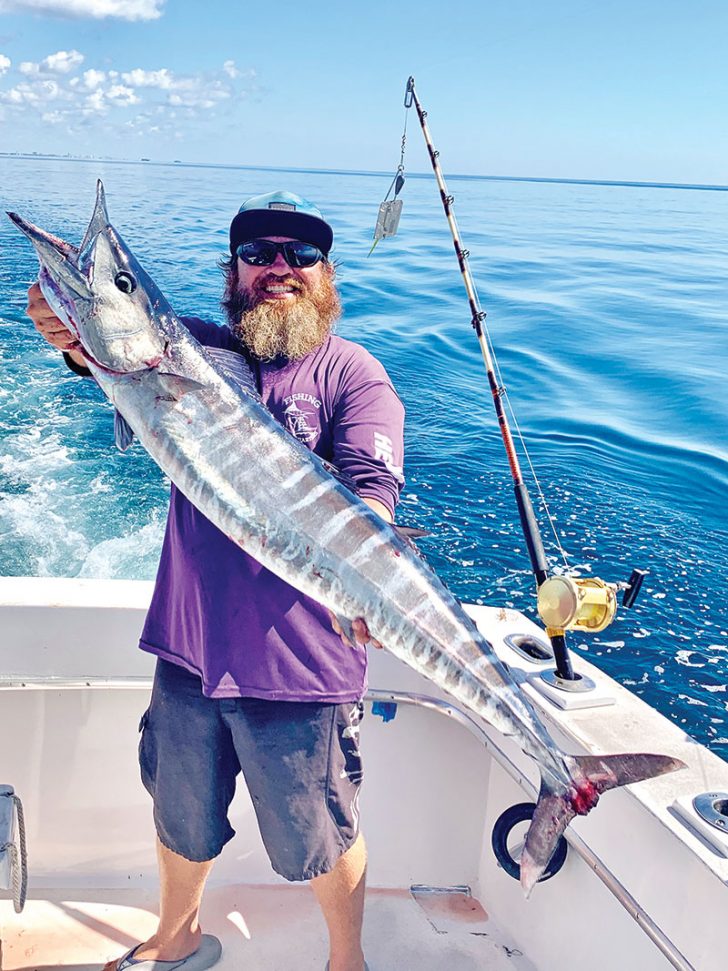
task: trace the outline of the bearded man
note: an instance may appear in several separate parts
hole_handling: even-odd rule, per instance
[[[107,967],[105,971],[203,971],[220,959],[221,943],[199,929],[198,915],[205,882],[215,858],[234,834],[226,814],[242,769],[272,867],[290,881],[310,880],[329,929],[329,971],[365,971],[361,942],[366,853],[359,827],[358,798],[362,775],[357,738],[366,676],[366,625],[355,621],[356,643],[344,639],[326,609],[270,573],[213,526],[174,486],[155,589],[139,646],[158,657],[150,706],[141,719],[140,763],[142,780],[153,798],[161,888],[160,921],[156,934]],[[334,233],[315,206],[290,192],[274,192],[246,200],[230,224],[230,258],[224,261],[226,327],[191,317],[180,318],[200,344],[244,355],[253,368],[261,397],[272,414],[310,449],[335,465],[373,509],[391,523],[402,484],[404,410],[382,365],[360,346],[331,333],[341,309],[329,256]],[[71,370],[87,375],[83,355],[43,299],[37,284],[30,288],[28,313],[43,336],[62,351]]]

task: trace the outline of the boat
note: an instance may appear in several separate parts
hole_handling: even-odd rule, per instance
[[[573,657],[574,670],[595,683],[588,692],[563,692],[541,676],[555,666],[545,633],[515,609],[472,605],[466,608],[518,681],[559,744],[572,753],[657,750],[682,758],[688,769],[606,794],[596,812],[568,827],[566,861],[526,899],[503,854],[492,850],[494,828],[517,863],[519,830],[504,834],[502,814],[534,799],[538,769],[514,744],[385,651],[372,651],[362,746],[366,774],[361,813],[370,854],[364,937],[370,971],[561,971],[569,969],[644,971],[703,971],[717,966],[728,951],[728,765],[582,657]],[[151,803],[139,778],[136,756],[137,729],[149,697],[154,659],[135,647],[153,588],[148,581],[0,578],[0,888],[1,971],[92,971],[154,931],[157,907],[155,840]],[[322,971],[326,960],[326,931],[309,886],[288,884],[270,870],[245,785],[240,785],[230,812],[236,835],[217,862],[206,890],[201,917],[204,929],[221,937],[224,949],[219,971],[239,969]],[[22,895],[21,834],[27,851],[27,901],[19,914],[12,898]]]

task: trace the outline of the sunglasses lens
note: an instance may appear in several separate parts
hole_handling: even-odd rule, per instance
[[[278,243],[263,239],[252,239],[241,244],[237,247],[236,254],[246,263],[253,266],[270,266],[275,262],[278,252],[282,253],[288,265],[294,268],[307,268],[324,259],[322,252],[314,245],[301,241],[294,241],[283,243]]]
[[[278,250],[275,244],[264,240],[250,240],[239,245],[237,249],[237,254],[245,263],[255,266],[267,266],[272,265],[276,258]]]
[[[310,267],[323,258],[323,255],[319,249],[312,244],[297,241],[283,245],[284,254],[290,266],[300,268],[305,268]]]

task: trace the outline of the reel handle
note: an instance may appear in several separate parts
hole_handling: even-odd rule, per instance
[[[622,606],[627,609],[633,607],[642,585],[645,577],[649,571],[634,568],[624,589],[622,600]]]

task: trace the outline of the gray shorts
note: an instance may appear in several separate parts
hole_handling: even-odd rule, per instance
[[[252,698],[210,699],[202,695],[200,679],[177,665],[158,659],[150,707],[141,718],[139,754],[142,782],[153,797],[155,826],[162,844],[191,861],[214,859],[234,834],[226,813],[234,794],[237,774],[242,770],[255,809],[261,835],[274,870],[290,881],[307,880],[330,871],[341,855],[354,843],[359,831],[358,801],[362,772],[358,741],[363,706],[356,702],[337,704],[268,701]]]

